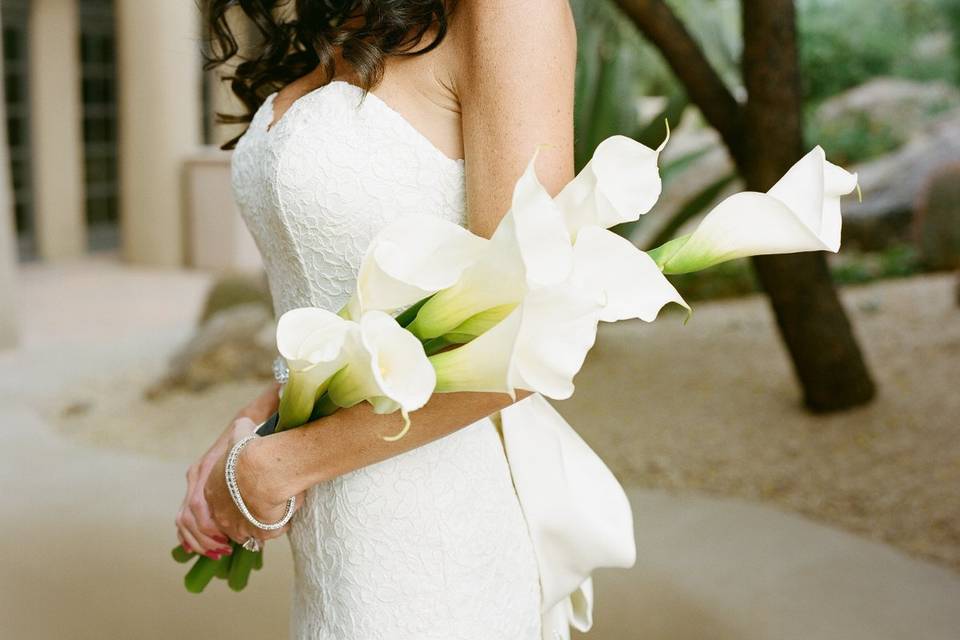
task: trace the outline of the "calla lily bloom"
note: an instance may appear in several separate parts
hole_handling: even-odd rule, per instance
[[[676,274],[697,271],[730,260],[747,256],[815,251],[839,251],[841,221],[840,198],[855,190],[858,177],[827,161],[823,150],[818,146],[798,162],[767,193],[747,192],[735,194],[722,202],[708,214],[692,234],[674,239],[652,251],[651,255],[666,274]]]
[[[506,304],[488,309],[468,319],[443,336],[449,343],[466,343],[491,329],[504,319],[516,308],[517,304]]]
[[[410,425],[409,413],[425,405],[434,390],[436,379],[434,370],[427,358],[420,341],[397,323],[393,317],[381,311],[368,311],[362,317],[352,333],[346,349],[346,364],[332,379],[327,390],[330,399],[336,406],[349,407],[367,400],[378,414],[390,413],[400,410],[406,425],[401,433],[385,439],[394,440],[403,436]]]
[[[637,318],[647,322],[654,321],[662,308],[671,301],[691,310],[673,286],[666,278],[652,258],[628,240],[608,230],[593,226],[586,226],[579,232],[574,249],[574,266],[571,280],[574,286],[593,293],[603,306],[599,319],[608,322]]]
[[[495,326],[466,345],[431,356],[430,360],[437,374],[437,392],[469,391],[503,392],[515,397],[515,389],[522,389],[537,392],[554,399],[568,398],[574,391],[573,378],[582,366],[587,353],[594,343],[602,304],[588,293],[566,284],[557,286],[532,289],[526,295],[521,305]]]
[[[569,184],[557,196],[556,201],[563,213],[570,237],[575,240],[580,230],[588,226],[609,228],[622,223],[635,221],[642,215],[650,211],[661,195],[662,185],[657,164],[659,155],[669,140],[669,130],[662,145],[655,150],[625,136],[614,136],[606,139],[598,145],[591,160]]]
[[[347,306],[346,315],[352,319],[359,319],[366,310],[392,312],[407,307],[432,294],[456,283],[465,269],[476,260],[487,241],[456,224],[432,215],[410,215],[398,218],[382,229],[370,244],[360,268],[355,292]]]
[[[443,335],[475,315],[495,307],[520,303],[528,288],[556,284],[566,280],[572,266],[572,246],[559,209],[537,178],[535,170],[536,154],[514,189],[511,209],[503,219],[475,263],[464,271],[462,277],[455,285],[436,294],[420,310],[408,329],[421,338],[435,338]]]
[[[308,421],[317,398],[324,392],[330,379],[346,362],[345,349],[353,324],[333,313],[319,308],[299,308],[284,313],[278,322],[277,335],[278,352],[286,359],[289,370],[289,378],[284,388],[279,407],[279,429],[285,429],[302,425]]]

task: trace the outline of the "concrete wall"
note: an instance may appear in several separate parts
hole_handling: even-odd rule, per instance
[[[201,86],[199,40],[199,15],[195,2],[188,0],[162,1],[116,0],[117,13],[120,133],[120,194],[122,251],[125,259],[132,262],[162,266],[180,266],[185,262],[185,244],[182,168],[184,160],[198,148],[201,136]]]
[[[189,158],[185,164],[185,192],[187,200],[187,249],[186,264],[191,267],[220,271],[254,271],[262,268],[262,261],[256,246],[235,205],[231,184],[230,153],[209,146]]]

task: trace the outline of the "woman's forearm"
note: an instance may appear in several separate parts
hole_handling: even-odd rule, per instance
[[[383,438],[397,433],[403,428],[403,420],[399,413],[376,415],[366,402],[304,426],[260,439],[244,454],[249,457],[246,464],[256,481],[258,491],[282,501],[287,496],[296,495],[314,485],[411,450],[454,432],[504,408],[514,402],[505,393],[464,393],[436,394],[425,407],[411,414],[412,425],[407,433],[398,441],[388,441]],[[527,392],[518,392],[518,398],[526,397]]]

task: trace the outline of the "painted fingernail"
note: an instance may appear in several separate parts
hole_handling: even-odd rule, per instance
[[[220,556],[221,555],[217,553],[212,551],[208,551],[204,555],[213,560],[219,560]]]
[[[193,553],[193,552],[190,546],[186,543],[182,543],[182,545],[181,545],[184,550],[189,553]]]
[[[228,555],[232,552],[232,548],[225,548],[217,551],[222,555]]]

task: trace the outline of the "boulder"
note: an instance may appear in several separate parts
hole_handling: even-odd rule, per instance
[[[844,243],[848,246],[854,245],[864,250],[878,250],[913,240],[913,211],[931,176],[940,168],[960,161],[960,109],[955,109],[939,117],[914,135],[909,142],[896,152],[851,168],[858,173],[864,200],[859,202],[854,198],[847,198],[844,204]]]
[[[901,78],[878,77],[824,101],[814,112],[813,121],[823,128],[834,130],[854,126],[864,126],[872,132],[886,131],[903,136],[904,140],[925,126],[932,117],[960,106],[960,91],[953,85],[943,82],[919,82]]]
[[[174,390],[201,391],[216,384],[229,381],[272,378],[272,365],[276,355],[274,318],[272,312],[259,303],[248,303],[229,307],[216,313],[200,326],[196,333],[172,358],[168,374],[146,392],[148,397],[155,398]]]
[[[953,163],[940,168],[929,178],[922,192],[915,211],[915,237],[921,260],[925,267],[931,270],[948,270],[960,267],[960,163]]]
[[[264,306],[268,311],[272,309],[272,301],[265,274],[261,272],[253,274],[243,273],[235,273],[222,275],[214,282],[208,294],[200,320],[200,324],[204,323],[220,311],[236,306],[248,304],[258,304]]]

